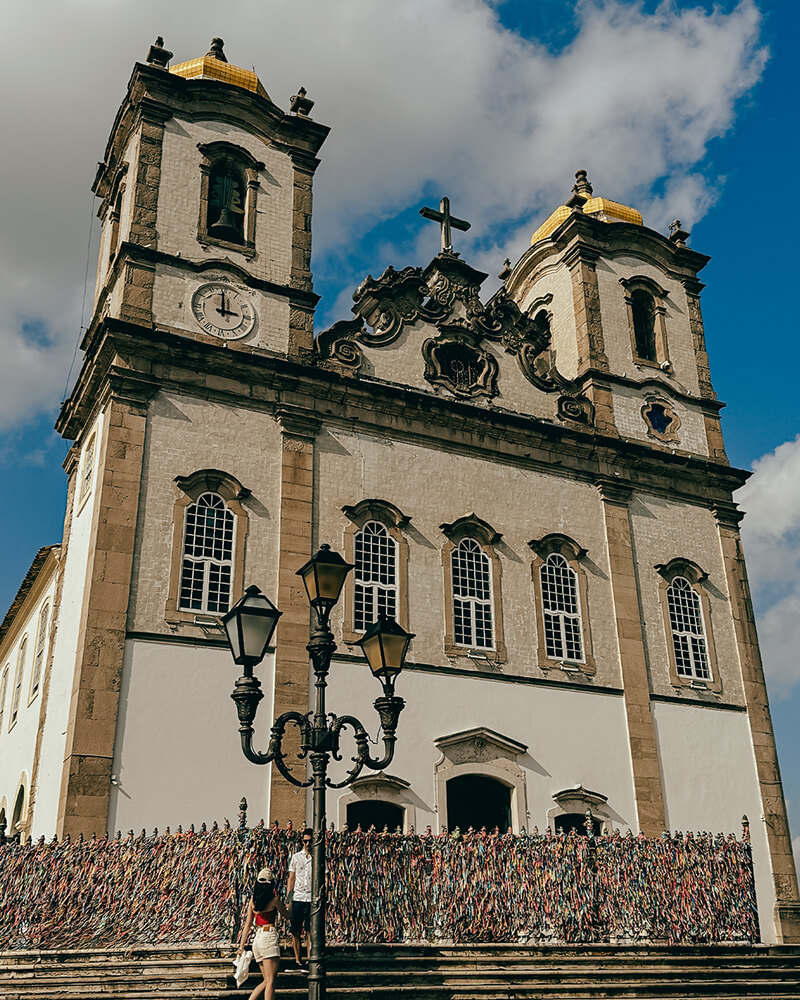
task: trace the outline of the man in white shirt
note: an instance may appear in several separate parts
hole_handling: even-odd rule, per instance
[[[294,953],[297,965],[306,972],[306,964],[301,957],[301,935],[305,931],[308,937],[307,950],[310,955],[310,937],[309,933],[310,923],[312,875],[312,859],[310,851],[312,840],[312,829],[306,829],[303,834],[302,843],[302,850],[294,854],[290,859],[287,886],[287,892],[292,893],[290,924]]]

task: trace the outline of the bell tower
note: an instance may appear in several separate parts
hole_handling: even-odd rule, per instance
[[[170,67],[171,54],[159,38],[149,51],[147,63],[135,66],[94,183],[102,226],[95,301],[97,316],[273,351],[296,356],[310,349],[314,297],[310,269],[312,184],[318,152],[329,130],[308,117],[313,105],[303,88],[291,99],[288,115],[274,104],[254,72],[231,65],[224,54],[222,39],[213,39],[208,54]]]
[[[305,819],[302,799],[277,804],[265,779],[249,773],[235,743],[204,738],[214,727],[231,666],[218,629],[219,616],[241,592],[245,575],[274,591],[282,558],[295,567],[311,555],[309,443],[282,401],[283,375],[312,358],[314,295],[311,272],[312,181],[328,128],[310,119],[313,102],[300,87],[285,112],[273,102],[254,72],[230,64],[217,37],[205,55],[176,65],[159,37],[144,62],[135,65],[94,181],[102,227],[93,317],[82,344],[82,369],[55,427],[74,442],[65,465],[71,489],[65,524],[64,613],[59,623],[54,664],[63,697],[48,715],[45,746],[55,745],[46,779],[55,794],[41,796],[42,824],[76,836],[128,825],[145,808],[162,814],[175,799],[167,789],[179,787],[199,768],[220,774],[208,786],[226,789],[232,780],[264,817],[272,807],[284,821]],[[301,640],[282,642],[279,679],[268,679],[277,704],[307,700],[307,667]],[[296,598],[289,573],[289,589],[279,597],[288,609]],[[203,811],[224,816],[223,796]],[[290,536],[291,552],[280,549]]]

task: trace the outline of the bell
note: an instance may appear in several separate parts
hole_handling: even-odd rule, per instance
[[[222,207],[219,217],[216,221],[209,229],[209,234],[217,238],[235,242],[241,242],[242,236],[242,232],[236,217],[229,207]]]

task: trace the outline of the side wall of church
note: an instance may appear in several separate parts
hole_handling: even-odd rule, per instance
[[[2,691],[3,677],[7,676],[0,728],[0,810],[5,810],[9,836],[14,832],[11,828],[12,816],[19,789],[24,788],[24,807],[20,819],[23,824],[27,821],[37,732],[41,715],[42,687],[47,651],[53,624],[52,619],[53,600],[57,582],[56,571],[36,596],[30,595],[13,626],[15,633],[13,642],[9,643],[0,660],[0,691]],[[36,656],[40,615],[46,604],[49,609],[46,642],[40,664],[38,684],[33,686],[34,666]],[[13,712],[20,651],[24,642],[24,647],[19,678],[21,684],[15,719]]]
[[[93,519],[99,491],[97,471],[102,451],[101,440],[105,432],[105,411],[102,411],[85,437],[78,465],[78,481],[69,532],[69,540],[63,570],[64,575],[51,672],[47,714],[41,744],[35,810],[32,829],[32,836],[52,836],[56,829],[64,759],[81,619],[87,585],[87,566],[92,539]],[[94,453],[92,475],[89,491],[81,497],[81,478],[86,470],[87,444],[94,440]]]

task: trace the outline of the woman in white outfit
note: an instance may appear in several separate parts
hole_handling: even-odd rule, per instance
[[[279,953],[278,933],[275,924],[279,912],[285,919],[289,917],[288,911],[276,893],[273,872],[265,867],[258,874],[252,897],[249,902],[245,922],[239,937],[237,955],[242,954],[254,922],[256,927],[256,931],[252,944],[253,955],[262,972],[263,980],[250,994],[249,1000],[256,1000],[263,994],[265,1000],[274,1000],[274,985],[279,965]]]

